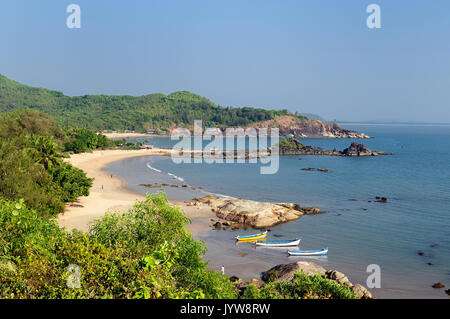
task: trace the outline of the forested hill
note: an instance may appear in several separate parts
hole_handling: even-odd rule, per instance
[[[368,138],[365,134],[344,129],[335,123],[329,123],[318,120],[311,120],[303,115],[292,115],[286,110],[270,110],[249,107],[235,108],[218,106],[207,98],[185,91],[176,92],[168,95],[158,93],[135,97],[126,95],[89,95],[72,97],[66,96],[61,92],[27,86],[0,75],[0,113],[22,109],[34,109],[52,115],[61,126],[86,128],[98,131],[109,130],[133,130],[137,132],[143,132],[148,129],[163,130],[169,130],[176,127],[193,127],[194,120],[198,119],[203,120],[204,125],[210,127],[260,127],[267,128],[278,127],[282,136],[291,134],[301,137],[362,138]]]
[[[253,123],[274,119],[278,115],[286,115],[288,111],[275,111],[248,107],[238,108],[227,108],[218,106],[208,99],[186,91],[177,92],[167,95],[158,93],[135,97],[131,96],[88,95],[73,97],[66,96],[61,92],[27,86],[0,75],[0,111],[5,112],[25,108],[35,109],[51,115],[62,125],[69,126],[84,127],[97,130],[129,130],[144,131],[149,128],[168,128],[176,126],[192,126],[195,119],[202,119],[206,125],[222,127],[233,126],[247,126]]]

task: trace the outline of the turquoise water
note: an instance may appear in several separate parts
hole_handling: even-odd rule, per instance
[[[141,192],[150,191],[137,184],[155,182],[173,184],[186,184],[204,189],[180,188],[164,188],[171,199],[184,199],[208,192],[262,201],[291,202],[317,207],[324,211],[323,215],[306,216],[296,221],[273,227],[270,234],[280,234],[286,239],[298,237],[302,238],[301,249],[317,249],[327,246],[330,250],[327,258],[311,259],[329,269],[335,268],[347,274],[352,282],[365,284],[367,275],[366,268],[368,264],[378,264],[381,268],[381,289],[372,289],[374,296],[394,298],[402,297],[448,298],[442,289],[431,289],[432,284],[439,281],[450,287],[450,126],[408,125],[345,125],[346,128],[362,131],[370,135],[372,139],[360,141],[372,149],[395,153],[395,155],[364,158],[355,158],[316,156],[285,156],[280,158],[280,167],[278,173],[273,175],[260,175],[258,164],[175,164],[166,157],[134,158],[110,164],[107,170],[127,180],[131,187]],[[223,263],[228,273],[255,278],[260,271],[277,264],[300,259],[287,258],[284,250],[254,249],[247,245],[236,245],[229,239],[237,234],[226,231],[216,231],[213,237],[209,232],[202,237],[210,249],[211,267],[219,269]],[[303,139],[304,144],[341,149],[347,147],[351,141],[340,139]],[[148,142],[154,146],[169,147],[175,143],[166,138],[155,138]],[[231,257],[224,261],[214,261],[218,250]],[[302,171],[304,167],[326,168],[330,172]],[[384,196],[388,198],[387,203],[374,202],[375,196]],[[426,255],[418,256],[417,251],[423,251]],[[148,168],[152,167],[162,172]]]

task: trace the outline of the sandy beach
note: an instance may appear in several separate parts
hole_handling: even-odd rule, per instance
[[[104,168],[110,163],[127,158],[143,156],[162,155],[169,156],[170,152],[164,149],[144,149],[140,150],[100,150],[88,153],[73,154],[67,161],[86,172],[88,177],[94,177],[93,187],[90,190],[90,195],[86,197],[80,197],[75,203],[67,204],[65,214],[60,214],[57,220],[60,226],[64,227],[68,230],[77,229],[83,231],[87,231],[91,223],[96,219],[104,215],[106,211],[119,212],[126,211],[137,200],[142,200],[145,196],[128,188],[126,182],[104,171]],[[192,220],[192,224],[186,226],[194,235],[199,231],[208,227],[209,218],[215,217],[214,213],[207,207],[188,206],[184,201],[171,201],[171,204],[180,206],[185,213],[186,216]]]
[[[145,138],[154,137],[158,135],[143,133],[133,133],[129,132],[131,133],[101,133],[104,135],[109,139],[118,139],[137,138]]]

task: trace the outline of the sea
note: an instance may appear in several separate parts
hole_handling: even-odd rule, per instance
[[[444,291],[450,287],[450,125],[412,124],[371,124],[345,123],[345,128],[366,133],[373,138],[357,139],[301,138],[302,144],[341,150],[349,146],[353,141],[364,144],[373,150],[389,152],[395,155],[371,157],[292,156],[280,156],[278,172],[274,174],[261,175],[261,163],[174,163],[170,157],[157,156],[130,158],[109,164],[105,170],[127,181],[129,187],[141,193],[152,193],[163,189],[171,200],[188,200],[196,196],[208,195],[229,196],[261,201],[298,203],[303,206],[316,207],[322,210],[322,214],[304,216],[298,220],[271,227],[268,237],[274,240],[301,238],[300,249],[320,249],[328,246],[329,251],[327,257],[288,257],[285,249],[256,248],[250,244],[235,244],[234,236],[255,233],[254,229],[216,230],[212,228],[199,233],[196,237],[204,241],[208,248],[206,255],[210,268],[219,271],[224,267],[226,273],[246,279],[258,278],[261,272],[279,264],[304,260],[316,263],[327,269],[336,269],[346,274],[351,282],[368,286],[376,298],[450,298]],[[136,139],[155,147],[171,148],[178,142],[166,137]],[[169,186],[149,188],[139,184],[165,184]],[[438,281],[447,287],[439,290],[431,287]],[[301,168],[326,168],[327,172],[314,170],[306,171]],[[376,196],[388,198],[386,202],[376,202]]]

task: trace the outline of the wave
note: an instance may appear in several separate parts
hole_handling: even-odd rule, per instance
[[[150,163],[147,163],[146,166],[150,169],[155,171],[161,173],[162,171],[151,166]]]
[[[175,175],[176,174],[168,173],[167,172],[168,175],[182,182],[184,182],[184,179]]]

